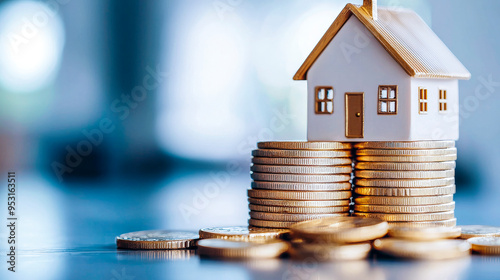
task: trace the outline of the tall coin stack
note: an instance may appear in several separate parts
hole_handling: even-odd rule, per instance
[[[356,161],[354,171],[354,203],[354,216],[378,218],[388,221],[391,226],[456,226],[456,220],[454,213],[455,203],[452,196],[455,192],[454,178],[457,154],[454,141],[422,141],[418,142],[373,142],[359,143],[355,145]]]
[[[335,142],[260,142],[257,149],[252,152],[251,176],[253,180],[251,187],[248,191],[250,215],[249,225],[253,226],[275,228],[287,228],[296,222],[334,216],[348,216],[350,201],[352,194],[352,186],[351,182],[352,164],[351,144]]]

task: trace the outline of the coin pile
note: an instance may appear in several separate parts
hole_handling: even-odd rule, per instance
[[[456,226],[456,220],[454,213],[455,204],[453,200],[453,194],[455,193],[454,176],[455,161],[457,157],[457,152],[454,141],[421,141],[417,142],[373,142],[359,143],[355,145],[355,162],[354,175],[355,179],[354,186],[354,215],[361,217],[379,218],[388,222],[392,226],[416,226],[420,227],[431,226]]]
[[[339,216],[348,216],[350,201],[352,194],[351,175],[352,171],[351,144],[335,142],[260,142],[257,149],[252,152],[253,157],[251,169],[252,185],[248,191],[250,215],[249,223],[251,226],[272,228],[287,228],[297,222],[321,218]]]

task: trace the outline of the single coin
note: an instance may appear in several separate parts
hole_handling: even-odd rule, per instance
[[[270,221],[253,219],[249,219],[249,225],[252,226],[266,228],[277,228],[286,229],[296,223],[297,222],[292,222],[274,221]]]
[[[351,197],[352,193],[351,191],[340,191],[322,192],[300,191],[278,191],[270,190],[248,189],[248,196],[252,198],[276,199],[295,200],[330,200],[347,199]]]
[[[407,163],[416,162],[440,162],[453,161],[457,159],[456,153],[451,155],[429,156],[357,156],[356,159],[357,161],[366,162],[409,162]]]
[[[306,150],[286,150],[264,149],[260,149],[252,151],[252,156],[257,157],[277,157],[306,158],[319,158],[340,157],[351,157],[351,150],[324,151]]]
[[[313,259],[316,261],[348,261],[366,259],[371,250],[372,247],[370,243],[364,243],[343,245],[335,244],[319,244],[302,242],[294,244],[294,245],[291,251],[292,258],[303,259]]]
[[[306,240],[338,243],[355,243],[368,241],[385,236],[388,230],[388,225],[385,221],[378,219],[351,217],[329,217],[331,218],[326,218],[298,223],[294,225],[290,228],[294,237],[302,238]]]
[[[282,157],[284,158],[262,157],[253,157],[251,162],[255,164],[274,165],[284,165],[307,166],[331,166],[344,165],[348,165],[352,164],[352,159],[345,157],[347,158],[288,158]]]
[[[255,181],[251,183],[252,190],[253,189],[281,190],[288,191],[346,191],[351,190],[352,184],[348,182],[332,183],[305,183],[275,182],[271,182]]]
[[[350,174],[352,171],[352,165],[336,166],[290,166],[268,165],[261,165],[255,164],[249,169],[254,172],[273,173],[299,174]]]
[[[288,207],[327,207],[350,206],[350,199],[334,200],[327,200],[317,201],[311,200],[307,201],[303,200],[295,200],[273,199],[248,198],[249,203],[257,205],[275,206]]]
[[[467,240],[471,245],[472,246],[472,250],[481,254],[490,255],[500,255],[500,237],[474,237]]]
[[[343,182],[347,182],[351,179],[351,175],[314,175],[292,174],[279,174],[263,173],[259,173],[253,172],[251,175],[252,179],[259,181],[284,182],[312,183],[328,183]]]
[[[195,247],[196,241],[200,238],[197,232],[180,231],[151,230],[149,231],[142,231],[126,233],[116,237],[117,248],[126,249],[142,250],[173,249],[186,249]]]
[[[395,206],[402,205],[406,206],[411,205],[429,205],[438,204],[449,203],[453,201],[453,195],[444,195],[442,196],[436,196],[414,197],[394,197],[372,196],[359,196],[354,199],[355,204],[382,205],[386,205]]]
[[[444,195],[453,194],[457,191],[455,185],[450,185],[450,186],[427,188],[386,188],[364,187],[355,187],[354,192],[361,195],[378,196],[425,196]]]
[[[446,212],[429,213],[409,214],[401,214],[379,213],[371,213],[355,212],[354,215],[360,217],[372,218],[376,218],[384,220],[390,222],[409,222],[432,221],[436,221],[450,219],[454,218],[454,211],[448,211]]]
[[[456,182],[454,177],[449,178],[431,179],[355,179],[354,183],[356,186],[365,187],[380,187],[403,188],[420,188],[436,187],[452,185]]]
[[[475,237],[488,237],[495,236],[500,237],[500,227],[496,227],[479,225],[467,225],[465,226],[461,226],[462,230],[462,233],[461,238],[463,239],[467,239]]]
[[[295,150],[337,150],[352,149],[352,143],[330,142],[315,142],[293,141],[273,141],[271,142],[259,142],[257,145],[259,149],[272,149]]]
[[[446,170],[453,169],[457,166],[455,161],[447,161],[445,162],[418,162],[414,163],[396,162],[393,163],[389,162],[359,162],[355,164],[355,170],[370,170],[405,171],[421,171],[442,170]]]
[[[379,251],[392,256],[400,258],[420,259],[431,260],[438,260],[462,257],[469,255],[471,246],[466,241],[460,240],[448,240],[426,241],[414,241],[391,238],[387,238],[385,239],[379,239],[374,242],[374,248]]]
[[[400,206],[371,205],[362,205],[360,204],[354,205],[354,211],[359,212],[385,213],[414,213],[412,214],[419,213],[427,213],[438,212],[453,211],[455,208],[455,202],[451,202],[449,203],[433,205],[409,206],[400,205]]]
[[[253,219],[271,221],[297,222],[305,221],[323,218],[329,217],[333,217],[348,216],[350,213],[344,213],[322,214],[292,214],[276,213],[272,213],[260,212],[250,211],[250,217]]]
[[[442,178],[455,177],[455,169],[450,170],[430,171],[391,171],[369,170],[356,170],[354,173],[355,177],[359,178],[390,179],[427,179]]]
[[[217,239],[203,239],[198,242],[198,253],[200,256],[216,258],[276,258],[288,250],[289,244],[283,241],[275,241],[267,243],[244,242],[240,241],[233,241]]]
[[[218,227],[206,228],[200,229],[199,233],[200,239],[208,239],[213,238],[229,240],[234,241],[266,241],[283,238],[285,236],[289,233],[289,230],[283,229],[267,229],[245,226],[233,226],[229,227]]]
[[[453,155],[457,154],[457,148],[447,148],[445,149],[425,149],[421,150],[411,149],[360,149],[356,150],[356,155],[361,156],[430,156]]]
[[[418,241],[424,241],[444,239],[452,239],[460,237],[461,233],[461,228],[457,227],[425,227],[421,228],[411,227],[394,227],[389,229],[389,235],[395,238],[406,239]]]
[[[389,226],[392,228],[395,227],[429,227],[433,226],[442,227],[452,227],[456,226],[456,222],[457,220],[458,219],[455,218],[446,220],[438,221],[434,221],[414,222],[389,222]]]
[[[355,144],[355,148],[362,149],[366,148],[381,149],[439,149],[455,147],[455,141],[418,141],[400,142],[396,142],[390,141],[392,142],[364,142]]]
[[[299,214],[322,214],[343,213],[348,213],[350,208],[349,206],[337,207],[283,207],[271,206],[259,205],[249,204],[249,209],[253,211],[261,212],[276,213]]]

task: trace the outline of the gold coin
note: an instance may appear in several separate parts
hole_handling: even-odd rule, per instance
[[[276,258],[288,250],[289,244],[283,241],[275,241],[267,243],[258,243],[250,242],[232,241],[217,239],[203,239],[198,242],[198,253],[200,256],[216,258]]]
[[[255,164],[250,168],[252,172],[275,173],[300,174],[350,174],[352,171],[352,165],[336,166],[290,166],[268,165],[261,165]]]
[[[471,245],[472,246],[472,250],[481,254],[490,255],[500,255],[500,237],[475,237],[467,240]]]
[[[496,227],[479,225],[469,225],[465,226],[461,226],[462,230],[462,233],[461,238],[463,239],[467,239],[475,237],[490,237],[495,236],[500,237],[500,227]]]
[[[282,190],[289,191],[344,191],[351,190],[352,185],[348,182],[338,183],[297,183],[275,182],[269,182],[255,181],[251,183],[251,187],[254,189]]]
[[[384,220],[390,222],[409,222],[432,221],[436,221],[454,218],[454,211],[449,211],[445,212],[429,213],[407,214],[401,214],[379,213],[371,213],[355,212],[354,215],[360,217],[372,218],[376,218]]]
[[[292,258],[303,259],[308,259],[312,258],[317,261],[348,261],[366,259],[370,252],[372,247],[370,243],[349,244],[345,245],[333,244],[319,244],[311,243],[301,242],[294,245],[291,251]]]
[[[249,209],[253,211],[263,212],[276,213],[302,214],[323,214],[340,213],[344,213],[349,212],[350,206],[336,207],[285,207],[271,206],[259,205],[249,204]]]
[[[451,178],[427,179],[366,179],[355,179],[354,183],[356,186],[367,187],[381,187],[404,188],[420,188],[437,187],[451,185],[455,183],[455,177],[449,177]]]
[[[400,206],[371,205],[359,205],[361,204],[354,205],[354,210],[358,212],[386,213],[414,213],[412,214],[419,213],[425,213],[440,212],[451,211],[455,209],[455,202],[451,202],[449,203],[433,205],[409,206],[400,205]]]
[[[273,199],[266,199],[252,198],[248,198],[249,203],[257,205],[275,206],[288,207],[327,207],[350,206],[350,199],[334,200],[329,200],[315,201],[311,200],[307,201],[301,200],[295,200]]]
[[[451,155],[429,156],[357,156],[356,159],[357,161],[366,162],[405,162],[409,163],[414,162],[440,162],[453,161],[457,159],[457,154]]]
[[[427,188],[385,188],[363,187],[355,187],[354,192],[361,195],[376,196],[426,196],[443,195],[454,194],[456,190],[455,184],[450,186]]]
[[[296,223],[296,222],[273,221],[260,220],[254,219],[253,219],[249,219],[249,225],[252,226],[266,228],[277,228],[286,229]]]
[[[271,221],[295,222],[307,221],[310,220],[331,217],[348,216],[350,213],[345,213],[323,214],[292,214],[276,213],[272,213],[260,212],[250,211],[250,217],[253,219]]]
[[[402,258],[433,260],[438,260],[462,257],[469,255],[470,249],[470,244],[462,240],[448,240],[426,241],[414,241],[391,238],[384,239],[379,239],[374,242],[374,248],[379,251],[392,256]]]
[[[385,236],[388,230],[388,226],[387,222],[377,219],[353,217],[332,217],[330,218],[326,218],[298,223],[294,225],[290,228],[294,237],[302,238],[306,240],[339,243],[355,243],[368,241]]]
[[[459,237],[461,233],[461,228],[457,227],[425,227],[421,228],[409,227],[394,227],[389,229],[389,233],[388,233],[391,237],[403,239],[426,241],[432,240],[447,239],[453,239]]]
[[[433,226],[442,227],[452,227],[456,226],[456,222],[457,220],[458,219],[455,218],[446,220],[438,221],[434,221],[414,222],[389,222],[389,226],[392,228],[395,227],[429,227]]]
[[[348,158],[284,158],[262,157],[253,157],[251,162],[255,164],[274,165],[284,165],[307,166],[329,166],[344,165],[348,165],[352,164],[352,159]]]
[[[457,148],[447,148],[445,149],[432,149],[416,150],[384,149],[360,149],[356,150],[356,155],[359,156],[430,156],[453,155],[457,154]]]
[[[428,141],[396,142],[390,141],[392,142],[367,142],[359,143],[355,144],[355,148],[362,149],[370,148],[375,149],[437,149],[450,148],[455,147],[455,141]]]
[[[376,179],[427,179],[446,178],[455,176],[455,169],[450,170],[432,171],[390,171],[368,170],[356,170],[354,173],[355,177],[359,178]]]
[[[199,233],[200,239],[209,239],[213,238],[220,239],[235,241],[243,241],[247,242],[252,241],[267,241],[282,238],[288,234],[289,234],[289,230],[281,229],[267,229],[245,226],[233,226],[231,227],[218,227],[206,228],[200,229]]]
[[[177,249],[186,249],[195,247],[196,242],[199,238],[199,234],[195,232],[179,231],[152,230],[148,231],[142,231],[127,233],[116,237],[117,248],[138,250]]]
[[[321,192],[299,191],[278,191],[270,190],[248,189],[248,196],[252,198],[276,199],[295,200],[330,200],[347,199],[351,197],[352,193],[351,191],[343,191]]]
[[[453,201],[453,195],[444,195],[442,196],[437,196],[415,197],[395,197],[373,196],[359,196],[354,199],[355,204],[383,205],[389,205],[393,206],[404,205],[406,206],[411,205],[429,205],[438,204],[449,203]]]
[[[455,161],[447,161],[445,162],[418,162],[414,163],[396,162],[393,163],[389,162],[359,162],[355,164],[355,169],[360,170],[368,170],[405,171],[415,171],[419,170],[421,171],[440,170],[444,170],[453,169],[457,166]]]
[[[257,145],[259,149],[272,149],[295,150],[343,150],[352,149],[352,143],[330,142],[315,142],[293,141],[273,141],[271,142],[259,142]]]
[[[285,182],[311,183],[328,183],[343,182],[347,182],[351,179],[351,175],[314,175],[292,174],[280,174],[262,173],[258,173],[254,172],[251,174],[251,178],[257,181]]]
[[[252,156],[257,157],[277,157],[306,158],[320,158],[341,157],[351,157],[351,150],[324,151],[306,150],[289,150],[259,149],[252,151]]]

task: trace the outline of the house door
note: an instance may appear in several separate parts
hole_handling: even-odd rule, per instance
[[[346,135],[347,138],[364,138],[364,93],[345,93],[345,103],[346,115],[345,117]]]

